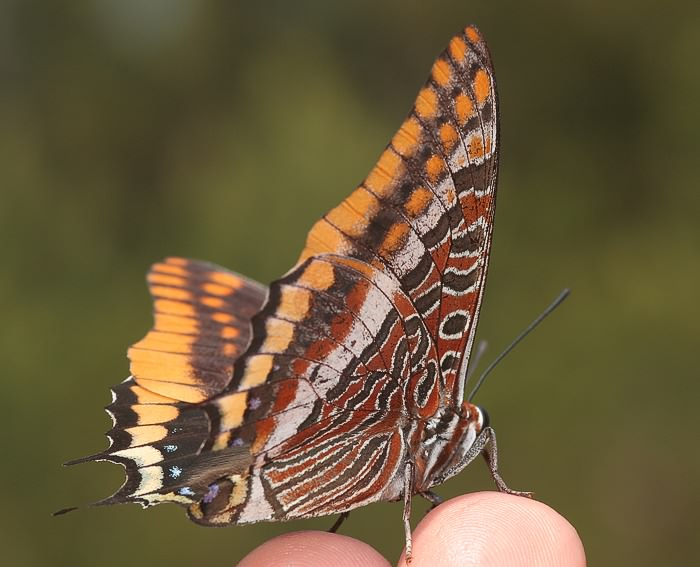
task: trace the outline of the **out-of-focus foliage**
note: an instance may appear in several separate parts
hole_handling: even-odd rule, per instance
[[[103,448],[109,386],[128,375],[124,349],[150,326],[150,304],[142,278],[150,263],[171,254],[212,260],[267,282],[290,268],[313,221],[361,181],[409,108],[435,56],[459,28],[475,22],[489,41],[497,69],[502,105],[502,167],[495,239],[480,336],[489,340],[491,358],[565,286],[573,288],[572,298],[501,366],[479,394],[498,432],[504,476],[513,487],[531,490],[570,519],[585,541],[591,565],[687,565],[696,563],[699,462],[697,413],[700,264],[700,103],[700,3],[621,1],[435,2],[198,2],[190,0],[11,1],[0,3],[0,270],[2,442],[0,543],[4,565],[231,565],[264,539],[291,529],[327,528],[333,519],[207,531],[190,523],[178,507],[91,509],[52,519],[52,510],[105,497],[123,478],[119,467],[92,464],[64,471],[59,463]],[[396,559],[402,546],[400,504],[383,504],[354,513],[343,529]],[[491,487],[485,467],[476,464],[440,490],[446,496]]]

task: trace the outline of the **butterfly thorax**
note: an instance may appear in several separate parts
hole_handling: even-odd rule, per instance
[[[484,428],[488,425],[486,413],[475,405],[465,402],[458,408],[444,408],[423,423],[416,460],[416,491],[423,491],[441,483],[461,471],[475,457],[470,454],[470,449]]]

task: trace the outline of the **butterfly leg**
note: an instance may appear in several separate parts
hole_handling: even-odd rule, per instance
[[[429,490],[418,493],[432,504],[428,509],[427,509],[425,513],[426,515],[434,509],[444,501],[442,497],[435,493]]]
[[[346,512],[341,513],[335,522],[332,526],[328,531],[330,533],[336,533],[337,531],[344,522],[349,516],[350,512],[346,510]]]
[[[403,519],[405,534],[405,556],[407,564],[411,562],[412,548],[412,543],[410,519],[411,513],[411,504],[414,486],[414,472],[415,466],[413,462],[409,461],[406,464],[404,472],[404,502]]]
[[[533,492],[517,491],[510,489],[500,475],[498,470],[497,447],[496,436],[495,431],[489,427],[482,432],[488,436],[484,447],[483,454],[491,473],[493,479],[499,491],[508,494],[532,498]]]

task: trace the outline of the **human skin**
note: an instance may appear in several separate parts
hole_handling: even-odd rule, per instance
[[[413,556],[410,567],[496,567],[553,566],[585,567],[586,563],[582,542],[572,525],[553,509],[537,501],[495,492],[481,492],[457,497],[442,504],[426,516],[413,531]],[[315,531],[290,533],[274,538],[255,549],[239,563],[239,567],[348,567],[354,566],[386,567],[392,564],[369,545],[344,535]],[[406,567],[403,554],[398,563],[398,567]]]

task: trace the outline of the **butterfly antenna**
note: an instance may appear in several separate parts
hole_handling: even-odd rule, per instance
[[[468,383],[470,378],[474,373],[483,355],[487,349],[488,344],[486,340],[480,340],[477,346],[477,349],[473,359],[470,360],[465,380],[465,384]]]
[[[477,382],[467,398],[470,403],[491,371],[530,333],[568,297],[570,293],[570,289],[564,289],[556,299],[534,320],[529,324],[527,328],[522,331],[515,339],[484,371],[479,378]]]
[[[51,515],[55,517],[58,516],[74,511],[78,509],[78,507],[67,507],[54,512]]]

